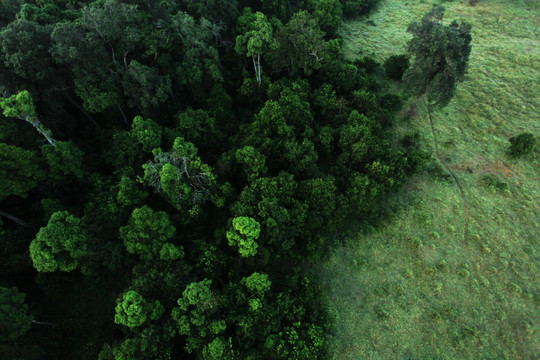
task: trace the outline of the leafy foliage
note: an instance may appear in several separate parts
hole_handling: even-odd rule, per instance
[[[512,157],[516,157],[532,153],[536,150],[538,142],[537,138],[531,133],[523,133],[512,137],[509,139],[510,145],[508,152]]]
[[[154,212],[150,207],[146,206],[133,210],[128,224],[120,229],[120,236],[123,240],[127,251],[130,253],[139,255],[144,259],[150,259],[158,256],[166,242],[173,237],[176,230],[170,223],[168,215],[164,212],[160,211]]]
[[[0,143],[0,175],[2,178],[0,185],[0,199],[4,199],[11,195],[26,197],[29,191],[36,187],[39,181],[43,180],[44,172],[40,167],[38,159],[35,152],[22,149],[18,147],[8,145],[4,143]]]
[[[68,272],[75,270],[80,264],[79,260],[87,255],[89,238],[81,226],[81,220],[65,211],[59,211],[52,214],[47,225],[41,228],[30,245],[30,255],[37,271],[44,272],[50,272],[58,270]]]
[[[444,16],[445,8],[439,5],[424,15],[421,22],[412,22],[406,30],[414,36],[408,44],[408,50],[414,57],[411,66],[402,77],[412,94],[418,95],[425,94],[429,102],[441,107],[446,106],[453,96],[458,82],[463,81],[471,48],[471,26],[465,23],[459,24],[455,21],[446,26],[442,22]]]
[[[239,1],[42,0],[30,2],[8,0],[0,2],[1,107],[5,118],[0,126],[0,215],[9,221],[0,222],[2,273],[1,284],[17,285],[29,294],[28,309],[59,324],[33,322],[54,331],[27,331],[28,316],[18,294],[14,322],[20,325],[12,358],[161,359],[188,357],[210,359],[302,359],[325,358],[327,317],[320,305],[321,294],[306,261],[317,261],[325,249],[325,236],[341,227],[348,216],[363,217],[376,213],[381,199],[403,181],[405,170],[412,168],[407,153],[394,151],[386,137],[399,98],[376,93],[378,63],[368,60],[352,63],[343,59],[340,39],[335,38],[345,4],[337,0],[255,1],[249,6]]]
[[[326,58],[326,45],[323,37],[325,34],[319,27],[317,21],[306,11],[301,11],[294,14],[290,21],[285,25],[280,27],[276,32],[277,49],[269,54],[270,63],[275,71],[287,70],[290,76],[298,72],[296,71],[303,70],[306,75],[310,75],[312,71],[320,68],[322,63]]]
[[[235,51],[240,54],[244,54],[248,57],[252,57],[254,68],[255,66],[256,78],[259,84],[261,83],[261,76],[262,68],[260,62],[260,57],[266,53],[271,47],[275,47],[274,43],[272,26],[265,15],[261,12],[251,13],[251,8],[247,8],[239,19],[239,26],[246,32],[243,34],[236,37]],[[257,63],[255,63],[255,58],[257,58]]]
[[[157,123],[150,119],[145,120],[140,116],[136,116],[133,120],[132,126],[132,130],[137,140],[142,146],[143,150],[147,152],[151,152],[154,148],[158,148],[161,144],[161,139],[162,131]]]
[[[404,72],[408,69],[409,65],[409,57],[406,55],[392,55],[385,61],[384,66],[385,71],[387,76],[391,79],[397,80],[401,80]]]
[[[122,301],[120,301],[116,307],[115,323],[119,324],[124,325],[131,328],[139,326],[143,324],[146,320],[147,316],[145,313],[146,302],[142,296],[135,291],[131,290],[123,294]]]
[[[380,0],[341,0],[343,5],[343,12],[344,16],[350,18],[359,16],[367,14]]]
[[[25,294],[18,292],[17,287],[8,288],[4,287],[0,287],[0,346],[8,342],[12,342],[23,335],[30,330],[32,318],[28,313],[28,307],[25,303]]]
[[[227,232],[227,238],[230,246],[238,246],[238,251],[242,257],[247,257],[256,255],[258,246],[256,242],[260,233],[260,224],[254,219],[247,217],[237,217],[232,220],[233,230]]]

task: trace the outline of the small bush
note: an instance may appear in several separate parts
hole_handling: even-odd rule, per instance
[[[481,177],[480,182],[484,187],[489,188],[494,188],[498,190],[503,191],[508,190],[509,187],[507,183],[501,180],[496,176],[492,174],[486,174]]]
[[[508,139],[511,144],[509,149],[508,154],[513,157],[518,157],[524,155],[529,154],[535,151],[537,147],[537,140],[532,133],[523,133]]]
[[[395,80],[401,80],[403,74],[409,67],[409,55],[392,55],[385,61],[384,66],[385,71],[388,78]]]

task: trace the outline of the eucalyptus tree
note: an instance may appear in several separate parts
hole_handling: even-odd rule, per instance
[[[275,46],[275,41],[273,37],[273,28],[266,15],[260,12],[252,13],[251,9],[247,8],[237,21],[244,23],[244,33],[236,37],[235,49],[237,53],[251,57],[253,64],[257,81],[260,86],[262,80],[261,78],[262,72],[261,59],[261,55],[263,55]]]

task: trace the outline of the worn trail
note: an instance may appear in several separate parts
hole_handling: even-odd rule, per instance
[[[438,147],[438,143],[436,134],[433,123],[432,116],[430,111],[428,111],[430,125],[434,141],[435,154],[439,162],[453,178],[459,190],[462,200],[463,207],[464,225],[464,233],[463,235],[465,244],[468,245],[469,223],[469,208],[468,204],[463,187],[455,174],[451,169],[446,163],[440,154]]]

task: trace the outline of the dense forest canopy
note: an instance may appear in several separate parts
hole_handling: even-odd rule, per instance
[[[381,91],[381,82],[388,81],[380,65],[368,56],[351,64],[342,57],[337,29],[343,16],[353,17],[367,13],[378,1],[368,0],[249,1],[133,0],[5,0],[0,3],[0,56],[1,60],[0,173],[0,352],[5,359],[312,359],[325,357],[325,335],[330,319],[318,300],[321,290],[309,267],[327,248],[326,236],[340,230],[351,216],[367,225],[380,214],[380,202],[422,164],[426,157],[411,140],[394,147],[387,135],[402,99]]]

